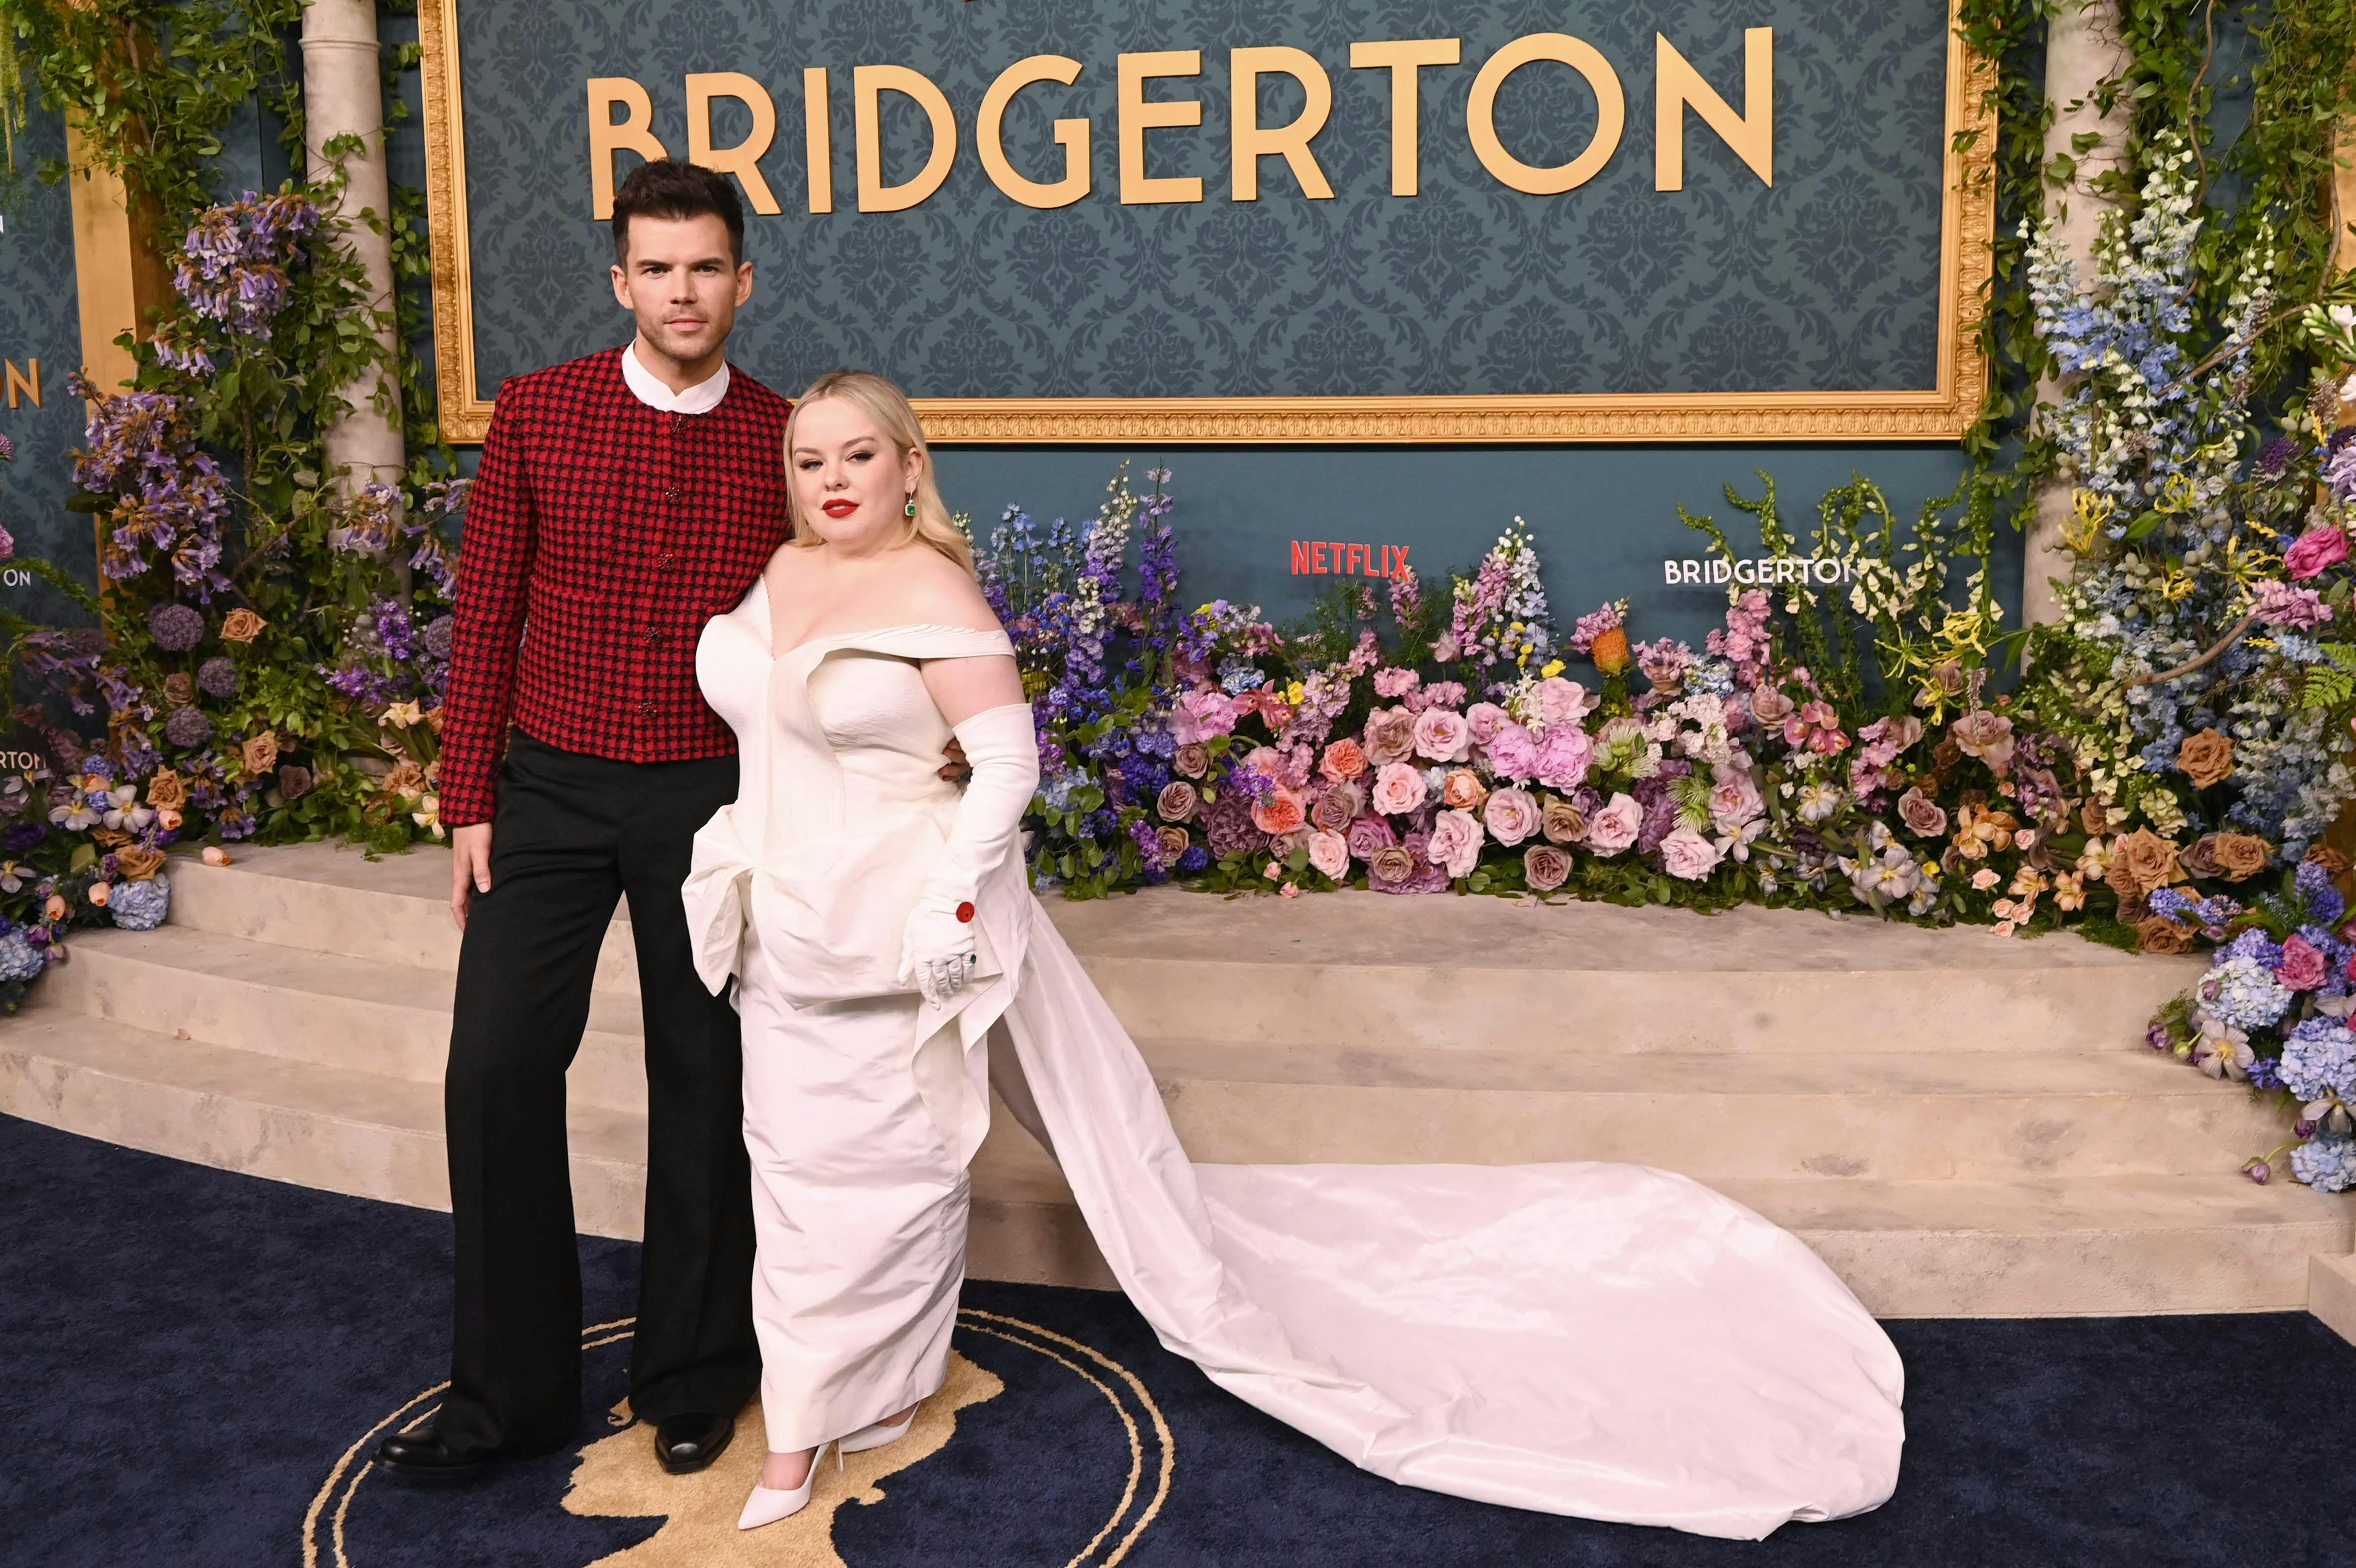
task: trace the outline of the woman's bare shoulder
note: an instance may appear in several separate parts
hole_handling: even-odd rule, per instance
[[[924,624],[990,631],[1002,629],[975,579],[959,565],[927,547],[908,551],[907,571],[899,592],[909,620]]]

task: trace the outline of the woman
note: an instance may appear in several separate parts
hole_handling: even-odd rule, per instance
[[[794,536],[739,606],[709,624],[698,653],[703,691],[741,741],[741,795],[701,833],[686,897],[707,985],[737,979],[760,1250],[755,1283],[769,1456],[739,1524],[749,1530],[801,1508],[825,1445],[853,1451],[895,1440],[943,1378],[961,1275],[969,1162],[987,1125],[991,1083],[1060,1163],[1103,1254],[1162,1342],[1246,1400],[1391,1479],[1515,1506],[1742,1538],[1879,1506],[1896,1482],[1902,1370],[1887,1338],[1841,1283],[1799,1241],[1688,1179],[1639,1167],[1199,1167],[1187,1164],[1142,1059],[1027,890],[1017,838],[1039,767],[1012,645],[972,580],[969,547],[942,507],[918,422],[897,389],[872,375],[836,373],[804,393],[787,429]],[[936,773],[952,735],[973,768],[962,795]]]

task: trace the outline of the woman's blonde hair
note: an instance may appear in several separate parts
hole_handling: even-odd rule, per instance
[[[864,371],[839,370],[823,375],[801,394],[788,418],[784,444],[788,475],[788,510],[794,543],[807,546],[825,542],[815,520],[802,513],[791,478],[794,434],[802,411],[813,403],[833,398],[851,402],[870,417],[880,433],[905,459],[913,452],[919,459],[914,517],[906,519],[903,542],[920,540],[950,559],[970,574],[974,569],[970,541],[952,518],[940,496],[929,452],[917,416],[901,389],[884,378]]]

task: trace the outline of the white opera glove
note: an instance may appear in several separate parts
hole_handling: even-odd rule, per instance
[[[983,710],[953,728],[972,770],[937,864],[905,928],[899,980],[916,987],[931,1005],[945,1005],[969,984],[980,961],[974,933],[980,891],[1009,856],[1018,853],[1021,821],[1037,790],[1040,773],[1032,711],[1026,702]]]

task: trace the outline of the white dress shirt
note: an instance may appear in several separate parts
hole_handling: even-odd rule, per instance
[[[643,366],[635,354],[635,342],[625,349],[620,364],[627,388],[638,400],[659,411],[684,414],[701,414],[719,405],[728,389],[730,371],[724,360],[718,370],[708,379],[677,393]]]

